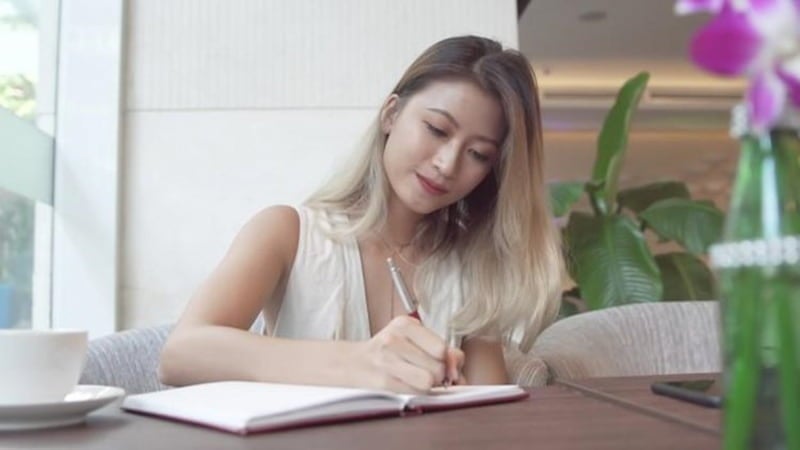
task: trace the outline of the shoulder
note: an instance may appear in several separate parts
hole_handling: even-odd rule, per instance
[[[243,227],[237,239],[242,244],[260,249],[269,248],[272,252],[277,251],[288,260],[293,259],[296,252],[300,226],[300,219],[297,211],[294,207],[286,205],[275,205],[263,209],[254,215]]]
[[[274,205],[263,209],[256,214],[250,221],[253,225],[281,228],[285,231],[292,229],[296,230],[299,229],[299,217],[297,209],[288,205]]]

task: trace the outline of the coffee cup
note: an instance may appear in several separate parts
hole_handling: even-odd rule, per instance
[[[72,391],[77,384],[85,362],[88,344],[88,332],[81,330],[0,330],[0,405],[24,404],[58,402],[63,401],[66,395]]]

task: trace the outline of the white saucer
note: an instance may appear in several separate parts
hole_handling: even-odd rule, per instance
[[[0,405],[0,431],[37,429],[64,426],[84,422],[87,414],[103,406],[124,395],[125,391],[122,388],[96,385],[79,385],[65,397],[63,401],[43,403]]]

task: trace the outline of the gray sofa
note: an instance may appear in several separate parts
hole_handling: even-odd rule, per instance
[[[541,386],[554,377],[573,379],[606,376],[643,375],[712,372],[720,370],[720,361],[717,302],[659,302],[630,305],[579,314],[556,322],[541,334],[528,355],[512,349],[505,351],[506,362],[512,382],[525,386]],[[80,383],[120,386],[130,393],[148,392],[168,388],[158,380],[157,372],[159,353],[171,329],[171,324],[130,330],[92,340],[89,345],[88,358]],[[251,329],[260,330],[260,322],[256,322]]]

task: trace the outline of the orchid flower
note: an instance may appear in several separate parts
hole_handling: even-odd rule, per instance
[[[745,101],[751,126],[756,133],[763,133],[779,120],[787,106],[787,96],[791,105],[800,108],[800,0],[677,0],[674,11],[680,15],[701,12],[713,13],[714,17],[696,33],[691,42],[690,55],[694,63],[710,72],[725,76],[746,76],[749,80]]]

